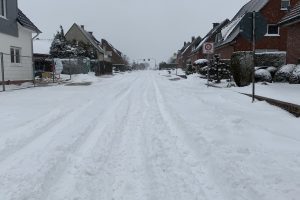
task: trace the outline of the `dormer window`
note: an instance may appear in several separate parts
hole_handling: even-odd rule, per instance
[[[288,10],[290,6],[290,0],[281,0],[281,10]]]
[[[6,0],[0,0],[0,17],[6,17]]]

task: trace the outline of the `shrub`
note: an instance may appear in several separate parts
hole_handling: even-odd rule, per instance
[[[275,82],[289,82],[289,80],[294,71],[296,67],[296,65],[290,64],[289,65],[285,65],[281,67],[280,68],[276,73],[274,79]]]

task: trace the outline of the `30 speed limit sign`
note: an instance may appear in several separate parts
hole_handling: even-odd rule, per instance
[[[203,54],[214,54],[214,43],[208,42],[206,43],[204,43],[203,46]]]

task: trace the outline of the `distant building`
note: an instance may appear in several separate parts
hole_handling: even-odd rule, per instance
[[[117,49],[110,43],[107,40],[103,39],[101,41],[101,45],[102,49],[106,52],[108,58],[109,55],[111,57],[111,61],[113,65],[118,64],[126,64],[123,57],[123,53]]]
[[[93,34],[93,32],[90,32],[86,31],[83,25],[80,26],[75,23],[74,23],[65,35],[66,39],[69,41],[74,41],[74,40],[79,42],[80,41],[91,46],[96,52],[96,57],[99,61],[103,61],[104,59],[104,51],[101,46],[100,41],[97,40]]]

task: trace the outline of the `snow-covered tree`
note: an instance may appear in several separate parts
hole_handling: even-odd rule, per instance
[[[69,52],[68,49],[69,47],[68,42],[65,37],[63,28],[64,27],[60,26],[60,31],[58,31],[54,37],[54,39],[50,48],[50,55],[55,58],[64,58],[68,57]]]

